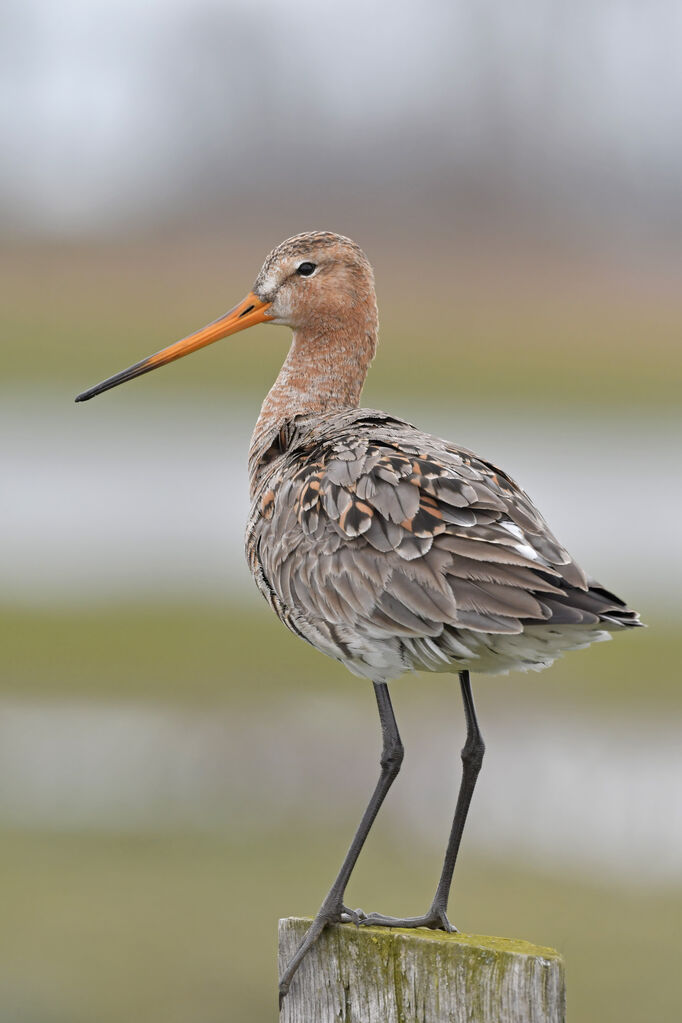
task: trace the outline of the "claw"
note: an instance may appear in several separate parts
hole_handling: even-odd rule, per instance
[[[449,921],[445,911],[438,910],[431,912],[434,919],[434,923],[427,925],[434,929],[441,929],[449,933],[455,933],[459,930]]]

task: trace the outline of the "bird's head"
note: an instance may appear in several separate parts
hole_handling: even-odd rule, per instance
[[[328,324],[339,324],[358,315],[377,322],[372,269],[362,250],[348,238],[329,232],[307,232],[288,239],[276,247],[266,258],[252,289],[243,300],[222,316],[205,327],[78,395],[75,401],[85,401],[107,390],[177,359],[211,343],[259,323],[268,322],[285,325],[295,329],[314,326],[323,331]]]
[[[373,299],[374,285],[372,269],[362,250],[348,238],[328,232],[308,232],[293,237],[281,243],[269,254],[255,281],[253,292],[263,303],[270,304],[266,316],[274,322],[296,329],[315,323],[322,324],[330,321],[341,321],[352,316],[355,310]]]

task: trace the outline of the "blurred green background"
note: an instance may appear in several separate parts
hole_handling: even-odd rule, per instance
[[[546,673],[473,680],[488,750],[455,878],[450,916],[462,930],[518,937],[557,948],[566,956],[569,1018],[584,1023],[679,1019],[682,999],[676,972],[682,899],[680,551],[674,541],[680,505],[681,203],[679,21],[671,2],[644,13],[600,2],[570,12],[559,4],[432,4],[425,13],[392,3],[361,10],[357,3],[309,19],[272,0],[265,20],[247,5],[161,2],[142,12],[117,3],[71,4],[59,20],[42,1],[4,12],[1,79],[18,101],[0,109],[8,153],[0,175],[2,550],[0,582],[0,870],[5,880],[0,941],[0,1022],[86,1023],[134,1018],[182,1023],[276,1019],[276,920],[315,912],[335,873],[376,776],[380,740],[370,688],[286,633],[256,594],[242,558],[247,446],[252,423],[286,352],[287,331],[260,327],[81,407],[74,394],[218,316],[247,292],[267,251],[285,236],[313,226],[341,231],[361,243],[376,268],[382,342],[363,398],[496,460],[521,481],[580,564],[640,609],[649,628],[568,656]],[[455,798],[463,724],[455,680],[421,674],[395,684],[395,706],[407,750],[405,765],[352,879],[350,904],[391,913],[421,913],[433,894]]]

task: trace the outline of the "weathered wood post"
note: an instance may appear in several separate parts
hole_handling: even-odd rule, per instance
[[[352,923],[328,927],[299,967],[280,1012],[280,1023],[562,1023],[565,1019],[565,994],[563,960],[556,951],[522,941],[430,931],[377,928],[356,928]],[[288,918],[279,921],[279,948],[280,970],[290,959],[311,923],[310,919]]]

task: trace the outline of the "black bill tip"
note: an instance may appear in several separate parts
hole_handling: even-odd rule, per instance
[[[156,367],[155,357],[150,357],[139,362],[79,394],[75,399],[76,403],[87,401],[94,397],[123,383],[133,379],[150,371]]]

